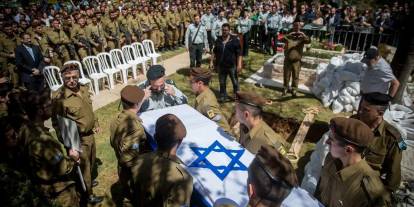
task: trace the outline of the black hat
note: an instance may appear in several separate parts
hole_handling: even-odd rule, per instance
[[[362,99],[370,104],[374,105],[383,106],[388,106],[390,101],[392,100],[392,97],[390,95],[377,92],[373,92],[371,93],[367,93],[362,96]]]
[[[163,66],[159,65],[155,65],[151,66],[147,72],[147,79],[151,81],[154,80],[156,80],[164,76],[165,74],[165,68]]]

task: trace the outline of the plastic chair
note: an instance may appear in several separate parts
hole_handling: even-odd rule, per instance
[[[93,92],[93,86],[92,88],[91,80],[85,77],[84,72],[82,66],[82,65],[79,61],[73,60],[71,60],[66,62],[65,61],[64,65],[70,64],[74,64],[78,65],[78,67],[80,72],[80,76],[79,83],[83,85],[89,84],[90,90],[91,88]]]
[[[142,72],[144,75],[145,77],[146,73],[146,63],[145,59],[141,58],[139,56],[131,45],[126,45],[122,47],[122,51],[124,55],[125,59],[128,63],[132,65],[133,69],[133,73],[134,79],[136,76],[136,70],[138,65],[141,64]]]
[[[123,77],[124,84],[127,84],[128,76],[128,69],[133,69],[132,64],[130,64],[126,61],[124,56],[121,50],[119,49],[114,49],[110,51],[112,62],[115,67],[116,68],[121,70]],[[136,72],[132,71],[133,73],[134,79],[136,79]]]
[[[109,85],[109,86],[111,89],[110,80],[107,75],[108,74],[103,73],[99,66],[99,61],[97,57],[95,56],[86,56],[82,61],[82,62],[86,69],[89,77],[93,80],[94,91],[97,96],[99,93],[99,80],[101,79],[105,79],[108,81]]]
[[[60,73],[60,69],[56,66],[47,66],[43,69],[43,73],[47,83],[49,87],[52,91],[57,91],[63,85],[63,81]]]
[[[154,44],[152,41],[153,40],[145,39],[147,40],[143,40],[142,43],[145,49],[146,53],[146,55],[152,59],[152,65],[156,65],[157,63],[157,58],[162,56],[161,55],[155,51]]]
[[[114,74],[115,76],[118,72],[120,74],[122,78],[124,83],[126,83],[126,81],[127,80],[123,79],[122,74],[120,69],[114,67],[112,63],[112,59],[110,54],[106,52],[105,52],[97,54],[97,58],[99,59],[99,66],[100,70],[101,70],[108,75],[109,78],[110,88],[113,89],[115,84],[114,79]]]

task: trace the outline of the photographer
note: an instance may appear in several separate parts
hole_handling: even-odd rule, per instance
[[[144,100],[140,109],[140,112],[164,108],[168,107],[187,103],[187,98],[179,89],[175,87],[175,83],[171,80],[165,80],[165,68],[160,65],[154,65],[149,68],[147,75],[147,80],[138,84],[138,87],[144,90],[145,93]]]

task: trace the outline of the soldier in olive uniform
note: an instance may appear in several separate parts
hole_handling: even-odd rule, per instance
[[[295,21],[293,28],[293,32],[289,33],[288,35],[284,36],[283,40],[285,43],[285,48],[284,53],[285,55],[283,73],[284,79],[283,83],[284,85],[283,94],[281,95],[286,95],[288,91],[290,81],[290,77],[292,77],[292,86],[291,92],[293,97],[296,97],[296,91],[298,87],[300,70],[301,70],[301,62],[303,51],[304,44],[310,44],[310,38],[300,31],[301,23],[298,17]]]
[[[80,157],[80,165],[87,189],[88,202],[92,204],[98,203],[102,201],[102,197],[94,196],[92,188],[92,170],[95,164],[96,152],[95,138],[94,134],[100,130],[98,124],[98,122],[93,111],[92,104],[88,87],[79,84],[79,68],[74,64],[68,64],[63,66],[61,72],[64,83],[64,87],[62,87],[56,96],[53,104],[54,114],[70,119],[76,122],[79,133],[81,144],[81,153],[73,149],[68,149],[70,154],[73,154],[73,157]],[[52,118],[55,130],[59,132],[56,116]],[[58,137],[62,137],[58,132]]]
[[[40,23],[36,23],[38,24],[32,24],[33,30],[32,36],[32,40],[31,42],[35,45],[39,46],[40,49],[43,56],[44,56],[45,60],[46,63],[50,63],[52,56],[51,58],[51,54],[53,57],[53,49],[51,48],[50,47],[47,40],[45,29]],[[53,62],[52,63],[53,65],[57,65]]]
[[[157,143],[157,151],[144,154],[135,159],[132,166],[133,190],[134,206],[189,206],[193,187],[193,183],[192,178],[184,168],[181,160],[177,157],[176,152],[177,149],[186,135],[186,129],[183,123],[175,115],[167,114],[160,117],[155,124],[155,132],[154,137]]]
[[[104,37],[105,32],[104,31],[102,23],[97,16],[99,15],[94,15],[92,18],[92,23],[87,26],[86,29],[86,35],[91,44],[92,48],[93,54],[96,55],[101,52],[104,52],[104,48],[106,48],[106,41]]]
[[[130,30],[132,33],[132,41],[136,42],[140,42],[143,40],[142,37],[142,30],[140,22],[140,16],[138,15],[138,11],[137,9],[133,9],[132,11],[132,15],[129,16],[128,21],[130,29]]]
[[[3,33],[0,34],[0,60],[1,68],[5,71],[2,71],[5,75],[10,77],[11,82],[12,82],[14,87],[18,87],[19,85],[19,77],[15,63],[15,50],[17,46],[18,42],[17,36],[19,36],[13,33],[11,24],[7,23],[6,22],[3,29]]]
[[[130,22],[129,24],[128,19],[132,16],[130,12],[128,12],[127,8],[123,7],[121,15],[119,15],[118,20],[118,24],[120,32],[124,35],[125,39],[124,44],[131,44],[132,40],[132,32],[130,26]],[[124,45],[120,45],[120,47],[122,46]]]
[[[176,6],[172,6],[172,11],[170,12],[168,12],[167,16],[168,22],[167,20],[168,27],[168,31],[167,31],[171,39],[172,49],[177,49],[177,46],[179,46],[180,39],[180,25],[182,24],[180,15],[179,14],[177,10]]]
[[[159,43],[159,47],[160,51],[163,51],[165,49],[169,49],[167,48],[171,45],[170,40],[171,39],[170,36],[167,31],[168,24],[168,20],[166,15],[167,13],[167,11],[163,10],[159,15],[157,11],[156,19],[159,29],[159,38],[160,42]]]
[[[61,28],[59,20],[55,19],[52,22],[52,29],[50,29],[47,33],[47,39],[49,44],[53,49],[53,62],[56,62],[58,67],[62,66],[64,62],[69,61],[70,59],[69,53],[65,45],[70,44],[71,42],[69,38],[66,34]]]
[[[144,91],[136,86],[126,86],[121,91],[121,102],[123,106],[123,111],[111,122],[110,131],[110,142],[112,147],[114,148],[115,154],[118,160],[118,171],[119,181],[122,186],[122,190],[124,201],[124,205],[127,205],[131,199],[131,183],[132,179],[131,174],[131,169],[132,161],[145,152],[150,150],[150,148],[146,143],[146,137],[144,129],[141,124],[142,120],[137,115],[144,96]]]
[[[150,37],[151,30],[150,26],[150,22],[149,17],[150,19],[148,8],[146,5],[143,9],[143,12],[139,14],[139,20],[142,30],[142,39],[149,39]]]
[[[389,192],[395,192],[400,185],[401,179],[401,167],[402,151],[406,149],[406,146],[398,130],[393,126],[383,119],[384,113],[389,106],[389,102],[393,99],[389,95],[376,92],[372,93],[364,94],[357,114],[355,118],[360,120],[369,126],[374,131],[374,140],[368,145],[369,151],[365,156],[365,158],[372,168],[380,173],[382,182]]]
[[[225,131],[231,135],[231,129],[224,115],[220,109],[220,106],[217,101],[216,97],[209,87],[209,83],[211,79],[212,75],[210,70],[205,68],[192,68],[190,74],[190,79],[191,89],[197,96],[195,100],[195,106],[196,110],[203,114],[205,116],[214,121]]]
[[[75,186],[75,179],[72,172],[74,168],[74,160],[65,156],[61,145],[56,138],[53,137],[48,128],[44,127],[44,122],[52,116],[52,111],[49,91],[42,94],[33,91],[29,91],[22,94],[21,99],[26,114],[31,121],[23,126],[21,130],[28,133],[22,133],[26,136],[24,139],[26,143],[25,150],[27,154],[28,168],[28,173],[32,178],[33,183],[36,185],[44,197],[52,204],[59,206],[65,207],[79,206],[79,196],[76,191]]]
[[[329,146],[329,153],[325,159],[325,163],[323,167],[318,185],[316,189],[315,195],[325,206],[343,206],[348,207],[371,206],[388,206],[390,201],[389,194],[382,183],[378,172],[374,171],[362,157],[365,152],[366,148],[374,139],[374,134],[368,126],[359,120],[351,118],[337,117],[330,120],[330,134],[327,143]]]
[[[77,52],[79,56],[80,60],[81,60],[87,56],[93,55],[92,54],[92,50],[91,45],[86,32],[86,25],[85,18],[81,16],[78,20],[78,25],[72,29],[70,34],[71,36],[71,40],[75,45],[78,49]]]
[[[147,14],[148,24],[150,29],[149,38],[153,41],[154,45],[154,47],[158,49],[160,46],[160,40],[161,38],[160,29],[157,23],[156,18],[156,12],[153,10],[149,10],[151,11]]]
[[[262,145],[270,145],[274,147],[279,150],[282,155],[286,155],[288,147],[286,142],[279,134],[275,133],[271,127],[264,122],[261,115],[262,107],[267,104],[267,100],[251,92],[237,92],[236,111],[236,118],[240,123],[240,137],[237,141],[250,152],[256,154]]]
[[[119,31],[119,24],[117,18],[118,18],[118,14],[116,9],[115,9],[111,11],[110,16],[110,21],[106,22],[104,26],[105,36],[107,44],[108,49],[111,50],[116,48],[119,49],[123,43],[124,43],[125,39],[124,35]]]

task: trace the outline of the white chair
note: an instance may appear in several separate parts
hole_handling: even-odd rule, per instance
[[[99,93],[99,80],[102,79],[106,79],[108,82],[110,88],[110,82],[108,77],[107,74],[102,71],[99,66],[99,61],[97,57],[95,56],[86,56],[82,61],[82,62],[86,69],[89,77],[93,80],[94,91],[97,96]]]
[[[142,43],[145,49],[146,53],[146,55],[152,59],[152,65],[156,65],[157,63],[157,58],[162,56],[161,55],[155,51],[154,44],[151,40],[147,39],[145,40],[143,40]]]
[[[128,76],[128,70],[131,69],[131,70],[133,69],[133,65],[128,63],[125,59],[125,58],[121,50],[119,49],[113,49],[110,51],[111,59],[112,57],[112,62],[115,67],[116,68],[121,70],[123,76],[123,80],[124,84],[127,84]],[[135,74],[132,70],[133,74],[135,80],[136,78],[136,71]]]
[[[52,91],[57,91],[63,85],[63,81],[60,73],[60,69],[56,66],[47,66],[43,69],[43,73],[47,83],[49,87]]]
[[[93,91],[92,83],[91,85],[91,80],[85,77],[84,72],[82,66],[82,65],[79,61],[73,60],[72,60],[65,62],[64,65],[71,64],[76,64],[78,67],[80,72],[80,76],[79,83],[83,85],[84,85],[88,84],[91,90],[92,89]]]
[[[99,60],[99,66],[100,70],[107,74],[109,78],[110,88],[111,89],[113,89],[115,84],[114,79],[114,74],[115,76],[118,72],[122,78],[124,83],[126,83],[126,80],[123,79],[122,74],[120,69],[114,67],[113,62],[112,64],[112,59],[110,54],[106,52],[102,52],[97,55],[97,57]]]
[[[137,65],[141,64],[142,72],[144,75],[145,77],[146,73],[146,60],[140,57],[140,55],[136,53],[136,52],[132,46],[133,45],[126,45],[122,47],[122,51],[126,60],[128,63],[133,65],[133,70],[134,76],[135,78],[136,74]]]
[[[146,55],[145,49],[141,42],[136,42],[130,45],[134,48],[134,50],[135,54],[145,61],[146,64],[145,64],[147,68],[147,62],[149,63],[148,65],[151,64],[152,59]]]

